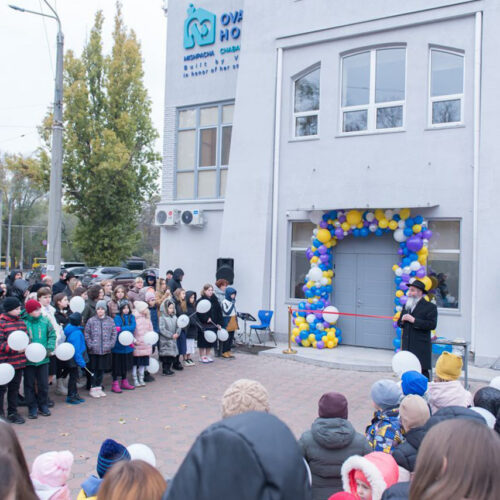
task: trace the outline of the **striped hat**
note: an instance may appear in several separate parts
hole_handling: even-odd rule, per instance
[[[100,478],[103,478],[109,468],[111,468],[114,463],[124,460],[128,461],[132,459],[126,447],[112,439],[106,439],[102,444],[98,456],[96,469]]]

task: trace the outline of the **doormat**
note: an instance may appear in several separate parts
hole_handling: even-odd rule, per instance
[[[272,349],[276,346],[255,345],[237,344],[236,343],[235,348],[235,349],[240,352],[257,355],[261,352],[267,350]]]

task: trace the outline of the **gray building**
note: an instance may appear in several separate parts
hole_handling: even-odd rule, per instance
[[[500,42],[500,2],[492,0],[399,0],[345,2],[338,0],[274,0],[248,3],[241,0],[203,0],[190,7],[190,1],[169,2],[168,19],[162,200],[157,209],[157,223],[161,225],[161,271],[179,266],[185,270],[185,287],[198,290],[203,283],[215,281],[217,257],[233,257],[239,310],[255,313],[260,309],[273,309],[276,330],[286,337],[288,304],[298,304],[309,264],[305,256],[315,226],[310,220],[319,212],[342,209],[376,210],[410,208],[412,215],[423,215],[434,234],[429,243],[428,266],[440,283],[438,336],[469,339],[477,364],[489,365],[500,356],[500,338],[495,329],[495,293],[500,279],[497,252],[500,238],[497,226],[500,146],[495,117],[500,116],[498,49]],[[347,238],[332,250],[335,267],[331,302],[345,312],[392,315],[394,306],[394,274],[391,267],[397,260],[398,245],[389,233],[379,237]],[[340,319],[344,344],[391,348],[394,334],[391,322],[361,318]]]

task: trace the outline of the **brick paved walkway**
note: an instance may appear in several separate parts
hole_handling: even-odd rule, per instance
[[[324,392],[335,390],[345,394],[349,402],[349,417],[356,429],[362,432],[370,420],[372,412],[369,394],[371,384],[380,378],[387,378],[390,374],[343,371],[264,356],[237,353],[237,360],[217,360],[212,364],[186,368],[172,377],[157,376],[156,381],[134,391],[114,394],[109,391],[110,379],[105,377],[106,398],[95,400],[90,398],[85,390],[80,391],[86,402],[77,406],[66,405],[63,397],[50,395],[56,402],[51,417],[28,421],[22,426],[15,427],[30,465],[35,457],[44,451],[68,449],[75,455],[74,476],[70,483],[74,492],[78,491],[79,484],[90,474],[95,472],[96,456],[101,442],[108,437],[128,445],[137,442],[146,444],[154,450],[159,470],[168,477],[174,474],[198,434],[206,427],[220,418],[220,399],[227,386],[237,378],[254,378],[266,386],[269,392],[272,412],[287,423],[297,437],[308,428],[317,415],[317,401]],[[26,409],[20,408],[23,415]]]

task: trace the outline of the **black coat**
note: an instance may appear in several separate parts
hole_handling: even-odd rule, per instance
[[[410,486],[410,482],[400,482],[402,483],[397,483],[385,490],[382,496],[382,500],[408,500],[409,498]]]
[[[209,299],[203,296],[198,299],[197,304],[202,300],[209,300],[211,304],[211,309],[206,313],[197,313],[198,318],[201,324],[204,329],[216,330],[216,327],[212,324],[223,326],[223,318],[222,309],[220,304],[217,298],[214,293]],[[210,318],[213,323],[209,322]]]
[[[431,330],[435,329],[437,325],[437,309],[436,305],[422,298],[417,304],[412,312],[403,307],[398,324],[402,329],[402,350],[406,350],[412,352],[419,360],[423,370],[428,370],[432,368],[431,355],[432,350],[431,335]],[[400,319],[406,314],[411,314],[415,319],[414,324]]]
[[[426,429],[423,427],[419,427],[412,429],[405,434],[405,441],[395,446],[391,453],[399,466],[409,471],[410,473],[414,471],[418,450],[426,433]]]
[[[249,412],[225,419],[212,425],[200,434],[187,454],[176,475],[169,484],[165,498],[169,500],[299,500],[310,500],[311,496],[306,467],[296,440],[287,426],[275,416],[262,412]]]
[[[196,293],[192,291],[186,291],[187,314],[190,319],[189,325],[184,329],[186,333],[186,339],[197,339],[200,328],[199,320],[198,320],[196,312],[196,306],[190,304],[189,299],[193,294],[196,300]]]
[[[172,296],[175,291],[175,290],[182,287],[181,281],[182,281],[184,275],[184,271],[181,268],[175,269],[173,273],[173,277],[167,282],[167,286],[168,286],[172,294]]]
[[[65,293],[69,298],[71,295],[71,290],[70,290],[66,280],[60,280],[54,284],[52,288],[52,292],[53,296],[54,296],[59,293]]]

